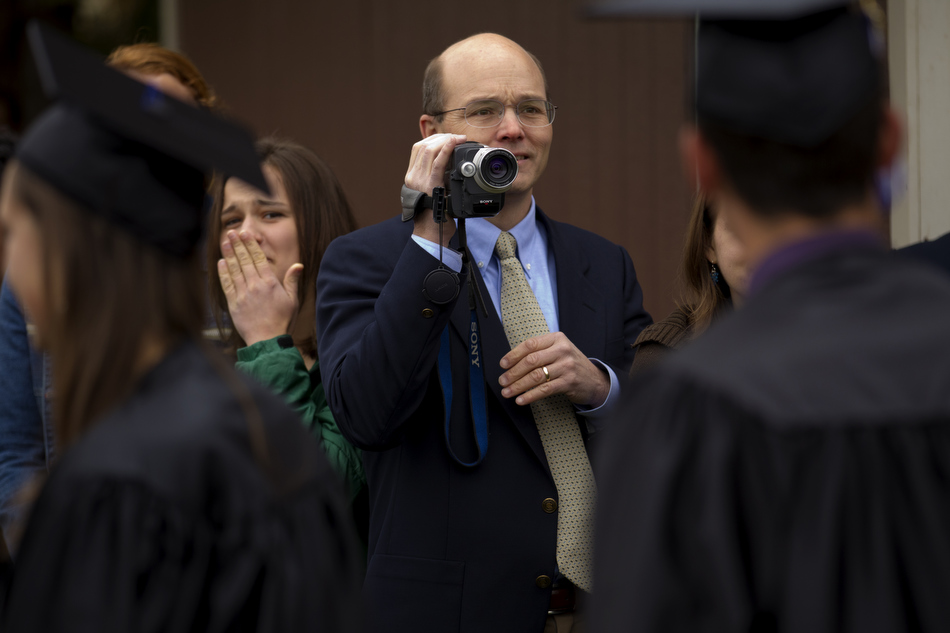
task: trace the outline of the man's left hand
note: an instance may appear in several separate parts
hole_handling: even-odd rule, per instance
[[[564,393],[573,404],[595,407],[602,405],[608,396],[610,388],[610,377],[596,366],[560,331],[527,339],[504,356],[500,362],[501,368],[507,370],[499,379],[503,397],[516,397],[516,404],[523,405],[560,393]]]

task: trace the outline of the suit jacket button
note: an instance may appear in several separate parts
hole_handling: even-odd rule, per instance
[[[434,312],[432,309],[428,308],[424,308],[421,313],[424,318],[431,318],[434,316]]]
[[[552,498],[547,498],[542,501],[542,509],[547,513],[552,513],[556,511],[558,506],[556,500]]]
[[[536,579],[536,584],[539,588],[544,589],[549,588],[552,583],[552,578],[546,575],[539,575]]]

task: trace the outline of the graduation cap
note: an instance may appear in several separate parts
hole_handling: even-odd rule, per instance
[[[16,151],[17,160],[64,194],[147,243],[179,257],[191,253],[201,238],[206,174],[214,170],[242,179],[264,191],[268,190],[250,133],[234,124],[164,94],[105,65],[100,57],[46,26],[33,21],[28,28],[29,39],[45,94],[57,102],[42,114],[24,135]]]
[[[817,147],[847,123],[880,89],[879,56],[870,22],[851,0],[590,0],[587,11],[591,16],[680,17],[699,15],[697,48],[696,107],[699,122],[714,122],[733,132],[804,148]]]

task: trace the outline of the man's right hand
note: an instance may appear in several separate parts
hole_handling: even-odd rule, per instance
[[[445,172],[455,146],[465,141],[467,136],[441,133],[431,135],[418,142],[413,146],[405,181],[406,186],[431,196],[435,187],[444,185]],[[432,210],[426,209],[414,216],[414,234],[435,243],[439,243],[439,225],[432,219]],[[448,221],[443,224],[443,246],[447,246],[455,231],[455,222]]]

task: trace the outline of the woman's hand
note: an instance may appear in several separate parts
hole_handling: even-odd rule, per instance
[[[298,282],[304,266],[299,263],[293,264],[287,271],[282,281],[278,279],[265,254],[255,239],[243,231],[240,236],[234,231],[228,231],[225,239],[221,246],[223,258],[218,261],[218,272],[221,285],[227,299],[230,317],[233,325],[247,345],[289,333],[298,312]]]

